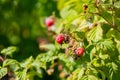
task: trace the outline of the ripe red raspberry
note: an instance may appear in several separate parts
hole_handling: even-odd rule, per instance
[[[51,27],[54,23],[54,19],[50,17],[51,18],[47,18],[45,22],[45,23],[47,27]]]
[[[81,48],[77,48],[75,51],[75,54],[78,56],[82,56],[83,55],[85,51],[84,48],[80,47]]]
[[[61,34],[56,37],[56,42],[60,44],[62,44],[65,39],[65,37]]]

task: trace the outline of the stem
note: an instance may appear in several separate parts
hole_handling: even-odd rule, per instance
[[[115,24],[115,20],[114,17],[115,19],[114,10],[114,1],[112,0],[112,23],[114,28]]]
[[[113,10],[112,12],[112,20],[113,28],[115,25],[114,14]]]
[[[112,28],[113,28],[119,32],[120,32],[120,30],[117,29],[115,25],[115,19],[114,6],[114,1],[112,0]]]

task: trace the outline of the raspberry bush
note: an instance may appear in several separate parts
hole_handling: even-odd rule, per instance
[[[7,73],[11,73],[14,79],[17,80],[38,80],[36,79],[43,80],[96,80],[119,80],[120,72],[120,18],[119,14],[120,8],[120,1],[118,0],[59,0],[57,6],[60,12],[60,16],[59,18],[54,15],[56,14],[54,14],[50,16],[54,16],[54,22],[48,24],[49,21],[41,21],[41,25],[45,28],[46,28],[54,24],[54,29],[44,29],[49,32],[48,33],[49,36],[52,37],[51,43],[45,43],[44,41],[44,44],[40,45],[40,49],[44,50],[44,52],[39,54],[35,57],[32,57],[32,56],[21,62],[11,58],[14,52],[15,51],[20,50],[15,47],[9,47],[1,51],[2,57],[0,59],[2,62],[0,69],[0,78],[1,78],[6,75],[11,76]]]

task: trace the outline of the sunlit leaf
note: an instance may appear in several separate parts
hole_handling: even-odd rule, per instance
[[[15,71],[19,69],[20,67],[20,66],[19,62],[13,59],[6,59],[3,63],[3,67],[8,67],[9,66],[11,70]]]
[[[104,39],[106,40],[101,40],[98,44],[100,48],[107,51],[108,50],[113,50],[115,46],[114,45],[113,41],[109,39]]]
[[[85,68],[81,68],[83,67],[79,68],[74,71],[72,76],[69,76],[71,77],[66,80],[71,80],[69,79],[74,80],[81,80],[81,78],[82,78],[84,74]]]
[[[101,27],[99,26],[95,27],[91,30],[91,31],[87,33],[87,40],[90,41],[96,41],[94,42],[101,40],[103,36],[103,32]]]
[[[26,78],[27,70],[25,69],[21,70],[20,70],[16,72],[15,71],[16,76],[15,80],[26,80]]]
[[[14,64],[19,65],[19,62],[13,59],[6,59],[3,64],[3,68],[4,67]]]
[[[114,3],[114,5],[116,8],[120,8],[120,1],[118,1]]]
[[[21,66],[27,68],[31,67],[34,60],[32,56],[30,57],[23,62],[22,61]]]
[[[88,75],[88,80],[100,80],[102,79],[97,79],[99,78],[93,75]]]
[[[2,54],[11,56],[17,49],[16,47],[12,46],[7,48],[6,48],[1,51]]]
[[[49,50],[54,50],[55,48],[56,47],[52,44],[44,44],[46,45],[42,45],[39,47]]]
[[[72,18],[77,15],[77,12],[74,10],[70,8],[74,5],[68,5],[70,6],[66,6],[61,12],[60,11],[61,17],[65,19],[66,18]],[[72,14],[71,15],[71,13],[72,13]]]
[[[6,75],[7,73],[7,68],[0,68],[0,79]]]

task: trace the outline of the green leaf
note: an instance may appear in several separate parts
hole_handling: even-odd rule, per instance
[[[92,30],[87,33],[87,40],[90,41],[95,41],[96,42],[102,39],[103,33],[103,31],[101,27],[99,26],[96,27],[95,26]]]
[[[32,65],[38,69],[41,67],[46,68],[46,61],[47,63],[46,58],[47,57],[45,53],[42,54],[39,54],[36,58]]]
[[[112,27],[113,25],[113,15],[107,12],[107,11],[103,11],[98,14],[103,18],[105,19],[103,20],[106,20]],[[114,20],[115,24],[114,22],[116,28],[113,28],[117,30],[120,29],[119,22],[120,24],[120,22],[116,16],[114,16]]]
[[[39,54],[35,60],[32,64],[32,65],[38,69],[41,67],[45,69],[46,69],[46,66],[47,62],[51,62],[58,58],[58,56],[51,55],[46,53],[41,53],[43,54]]]
[[[31,67],[34,60],[32,56],[30,57],[23,62],[22,61],[21,66],[27,68]]]
[[[83,68],[79,71],[78,69],[79,73],[78,71],[78,80],[82,78],[83,74],[84,74],[85,68]]]
[[[37,56],[36,60],[38,60],[42,62],[48,62],[53,60],[57,58],[57,56],[49,55],[51,54],[43,53],[45,54],[41,54]]]
[[[18,49],[16,47],[12,46],[7,48],[6,48],[1,51],[2,54],[12,56],[12,54]]]
[[[89,30],[89,28],[88,21],[84,19],[81,20],[83,21],[81,21],[79,26],[79,30],[85,32]]]
[[[108,63],[107,65],[109,69],[109,76],[110,80],[113,80],[113,76],[114,77],[116,72],[118,71],[118,67],[120,67],[114,62],[110,62],[112,63]]]
[[[93,65],[96,67],[102,67],[104,62],[104,61],[97,58],[94,58],[92,61]]]
[[[116,72],[118,69],[118,65],[115,63],[113,62],[112,61],[111,66],[114,72]]]
[[[85,37],[85,33],[80,31],[75,31],[73,32],[77,34],[75,37],[79,38],[83,40]]]
[[[61,10],[60,14],[63,19],[63,24],[65,24],[65,28],[63,28],[67,31],[69,28],[69,27],[74,19],[78,17],[77,13],[74,9],[70,9],[74,6],[72,5],[68,5],[70,6],[67,6]],[[71,13],[72,13],[72,14],[71,15]]]
[[[3,67],[5,67],[9,66],[11,70],[15,71],[19,69],[20,67],[20,66],[19,62],[13,59],[6,59],[3,63]]]
[[[116,8],[120,8],[120,1],[118,1],[114,3],[114,5]]]
[[[71,18],[77,15],[77,12],[75,10],[71,9],[73,5],[68,5],[70,6],[67,6],[61,10],[60,14],[63,19],[67,18]],[[72,14],[71,15],[71,13],[72,13]]]
[[[88,75],[88,80],[101,80],[99,78],[93,75]]]
[[[0,68],[0,79],[6,75],[7,73],[7,68]]]
[[[88,76],[86,75],[84,76],[83,76],[81,80],[88,80]]]
[[[94,56],[96,49],[95,51],[94,45],[88,45],[86,48],[86,53],[89,55],[90,59],[91,60],[92,60]]]
[[[101,26],[103,30],[103,34],[106,34],[110,29],[112,27],[110,25],[105,23],[101,23]],[[105,36],[106,35],[104,35],[104,36]]]
[[[112,37],[118,40],[120,40],[120,32],[117,31],[113,29],[110,29],[106,35],[109,39],[110,38]]]
[[[6,59],[3,63],[3,67],[9,66],[13,64],[19,65],[19,62],[13,59]]]
[[[117,18],[120,18],[119,11],[120,13],[120,8],[116,8],[115,10],[115,14]]]
[[[94,45],[91,45],[91,44],[86,47],[86,52],[89,54],[94,47]]]
[[[115,46],[114,45],[113,41],[109,39],[103,39],[105,40],[101,40],[101,41],[97,43],[100,48],[106,51],[110,51],[114,49]]]
[[[65,4],[66,0],[58,0],[58,5],[57,6],[60,11],[64,6],[64,2]]]
[[[16,72],[15,71],[16,76],[15,80],[28,80],[26,78],[27,70],[25,69],[21,70],[20,70]]]
[[[69,57],[68,57],[64,54],[60,54],[59,53],[58,58],[61,62],[62,64],[63,62],[63,64],[67,70],[72,71],[74,66],[77,64],[73,61],[73,58]]]
[[[102,79],[103,80],[105,80],[106,76],[104,72],[100,70],[99,71],[100,75],[101,73]]]
[[[81,79],[83,76],[85,72],[84,73],[85,69],[85,68],[82,67],[77,69],[71,74],[73,74],[72,77],[67,79],[67,80],[71,80],[69,79],[74,80],[81,80]]]
[[[108,54],[104,54],[104,56],[101,52],[99,55],[99,57],[104,60],[105,60],[109,58],[109,55]]]
[[[103,11],[98,14],[103,18],[110,24],[112,24],[113,20],[112,22],[113,18],[112,20],[112,14],[111,14],[106,11]]]
[[[118,51],[120,55],[120,41],[117,41],[117,45],[116,46],[118,50]]]
[[[55,46],[52,44],[47,44],[46,45],[42,45],[39,47],[49,50],[55,50]]]

